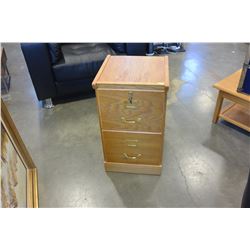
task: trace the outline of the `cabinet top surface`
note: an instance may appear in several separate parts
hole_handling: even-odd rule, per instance
[[[169,88],[168,56],[107,56],[103,64],[95,78],[93,82],[93,86],[100,84],[110,84],[117,85],[115,84],[140,85],[157,85]]]

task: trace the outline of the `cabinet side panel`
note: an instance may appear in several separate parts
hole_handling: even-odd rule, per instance
[[[105,153],[104,142],[103,136],[102,125],[100,111],[99,102],[100,104],[99,99],[99,94],[98,87],[95,91],[96,95],[96,100],[97,106],[98,116],[100,131],[102,144],[103,154],[104,160],[106,161]]]

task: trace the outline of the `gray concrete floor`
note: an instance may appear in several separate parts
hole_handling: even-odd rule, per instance
[[[5,99],[9,110],[24,141],[38,169],[40,207],[239,207],[250,166],[250,160],[249,156],[250,148],[249,134],[235,127],[224,122],[220,122],[214,126],[211,122],[217,93],[211,85],[242,67],[245,53],[247,48],[246,44],[185,44],[186,52],[169,56],[170,64],[170,76],[171,82],[168,96],[163,171],[161,176],[155,176],[113,173],[105,173],[103,166],[103,159],[95,97],[94,98],[58,105],[52,110],[43,110],[37,100],[20,48],[20,44],[4,44],[8,58],[9,71],[12,77],[10,93]]]

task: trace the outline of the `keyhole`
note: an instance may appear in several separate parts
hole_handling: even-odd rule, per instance
[[[128,101],[131,105],[133,101],[133,94],[134,93],[130,92],[128,94]]]

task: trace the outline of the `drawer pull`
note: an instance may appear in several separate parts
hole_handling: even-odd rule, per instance
[[[123,153],[124,157],[127,159],[135,160],[140,157],[141,157],[141,154],[137,154],[136,156],[130,156],[125,153]]]
[[[137,139],[127,139],[126,142],[128,143],[127,146],[132,147],[137,147],[137,144],[135,144],[139,142],[138,141]]]
[[[141,118],[138,118],[134,120],[130,120],[125,118],[126,117],[121,117],[122,122],[131,124],[135,124],[136,122],[140,122],[141,120]]]
[[[136,109],[137,107],[135,105],[129,104],[125,104],[125,108],[130,109]]]
[[[137,143],[139,141],[136,139],[126,139],[126,142],[133,142]]]

